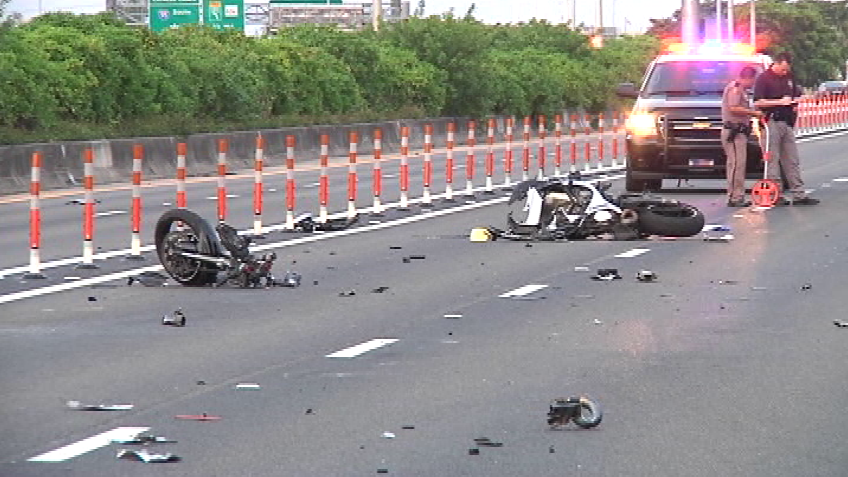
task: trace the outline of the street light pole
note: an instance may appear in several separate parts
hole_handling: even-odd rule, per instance
[[[734,16],[734,0],[728,0],[728,38],[731,42],[735,39]]]
[[[723,21],[722,16],[722,0],[716,0],[716,32],[717,30],[716,38],[720,43],[723,39],[723,29],[722,25]]]
[[[756,47],[756,11],[755,0],[750,0],[750,41],[752,46]]]

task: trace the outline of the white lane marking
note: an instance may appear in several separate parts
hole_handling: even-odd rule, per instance
[[[228,194],[227,193],[226,198],[237,198],[241,197],[238,195],[232,194]],[[216,200],[219,198],[216,196],[210,196],[205,198],[208,200]]]
[[[650,249],[642,248],[637,248],[615,255],[615,258],[633,258],[641,255],[650,251]]]
[[[548,287],[548,285],[534,284],[529,284],[503,294],[499,295],[499,298],[511,298],[516,297],[525,296]]]
[[[358,234],[398,226],[484,207],[508,201],[509,197],[501,197],[490,200],[406,217],[393,221],[334,232],[325,233],[251,247],[251,251],[258,252],[272,250],[339,237]],[[153,265],[61,284],[53,285],[4,295],[0,295],[0,304],[12,302],[20,300],[123,279],[148,271],[163,271],[162,265]],[[42,263],[42,269],[81,262],[82,257],[76,257],[53,262]],[[97,257],[107,258],[128,255],[130,249],[100,253]],[[29,266],[21,266],[14,269],[0,270],[0,279],[4,275],[12,273],[22,273],[28,270]],[[263,231],[285,230],[285,224],[267,227]],[[341,212],[328,216],[332,218],[346,217],[346,212]],[[149,245],[141,248],[142,252],[153,250],[155,246]],[[421,197],[408,201],[413,204],[421,202]],[[399,203],[386,204],[386,208],[397,207]],[[610,180],[624,178],[623,174],[611,177]],[[444,197],[444,193],[431,197],[435,199]],[[485,187],[480,187],[474,190],[484,191]]]
[[[320,182],[316,182],[318,183],[313,183],[305,185],[304,188],[312,188],[320,186]]]
[[[103,217],[110,216],[114,215],[127,214],[127,211],[121,210],[113,210],[109,211],[101,212],[95,214],[95,217]]]
[[[111,444],[113,440],[129,440],[141,433],[149,430],[149,427],[119,427],[48,452],[28,459],[31,462],[63,462],[88,452]]]
[[[385,174],[387,175],[382,175],[383,178],[393,178],[397,177],[397,174]]]
[[[365,353],[394,343],[400,341],[396,339],[378,338],[335,352],[325,356],[328,358],[351,358],[356,357]]]
[[[833,182],[848,182],[848,177],[841,177],[839,178],[833,179]]]

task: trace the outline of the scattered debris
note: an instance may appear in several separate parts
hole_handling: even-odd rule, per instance
[[[199,380],[195,383],[198,385],[206,385],[206,382],[203,380]]]
[[[525,243],[524,247],[527,248],[532,248],[533,246],[532,244],[528,242],[529,243]]]
[[[751,289],[753,291],[766,291],[767,289],[767,287],[752,286]]]
[[[174,417],[177,419],[187,420],[206,421],[216,421],[222,418],[219,416],[211,416],[204,412],[200,415],[178,415]]]
[[[163,315],[162,320],[162,324],[167,326],[180,327],[184,327],[186,324],[186,317],[181,309],[177,309],[172,315]]]
[[[656,273],[648,270],[644,270],[637,273],[636,277],[638,281],[643,282],[652,282],[656,281],[658,277]]]
[[[596,318],[596,319],[593,320],[593,324],[598,325],[602,325],[603,323],[602,321]]]
[[[390,246],[389,249],[392,250],[400,250],[404,247],[398,246]]]
[[[602,412],[598,404],[584,396],[578,397],[573,396],[568,398],[558,398],[553,400],[549,408],[547,424],[553,428],[558,428],[566,425],[569,421],[573,421],[578,426],[585,429],[592,428],[600,424],[602,420]]]
[[[723,285],[734,285],[738,284],[738,281],[734,280],[720,280],[719,279],[718,284]]]
[[[389,287],[385,286],[381,286],[372,290],[372,293],[376,293],[378,294],[383,293],[389,290]]]
[[[347,290],[349,291],[344,291],[339,293],[339,296],[342,297],[348,297],[355,296],[356,294],[355,290]]]
[[[86,299],[90,302],[96,302],[97,300],[97,298],[93,296],[90,296]]]
[[[142,433],[133,437],[125,439],[113,439],[112,443],[124,445],[142,445],[162,443],[175,443],[178,441],[163,437],[157,436],[147,433]]]
[[[463,315],[461,314],[446,314],[445,313],[444,318],[449,319],[459,319],[463,318]]]
[[[320,283],[319,282],[318,280],[313,280],[313,285],[316,286]]]
[[[610,268],[608,269],[599,269],[596,274],[596,275],[591,277],[592,280],[605,281],[617,280],[622,278],[619,273],[618,269]]]
[[[411,255],[408,257],[412,260],[422,260],[426,259],[426,256],[424,255]]]
[[[848,322],[843,321],[839,320],[834,320],[834,325],[841,328],[848,328]]]
[[[252,390],[260,390],[261,386],[257,383],[240,383],[236,384],[235,389]]]
[[[708,235],[704,234],[703,241],[710,242],[718,242],[727,243],[731,241],[735,238],[733,234],[713,235]]]
[[[307,415],[315,415],[315,413],[313,409],[312,408],[308,408],[305,413]]]
[[[299,232],[303,233],[322,232],[327,232],[344,230],[356,224],[359,220],[359,216],[355,215],[354,217],[348,218],[329,219],[325,222],[316,222],[311,213],[305,213],[298,216],[294,219],[294,227],[290,230],[284,230],[284,232]]]
[[[169,278],[165,275],[157,272],[147,271],[148,272],[143,272],[135,276],[128,277],[126,285],[131,286],[138,283],[146,287],[159,287],[166,286]]]
[[[85,202],[86,203],[84,199],[73,199],[71,200],[66,202],[65,205],[85,205]],[[95,199],[94,202],[95,204],[99,204],[102,202],[98,199]]]
[[[471,455],[478,455],[480,454],[480,450],[476,448],[471,448],[468,450],[468,454]]]
[[[388,432],[383,432],[381,435],[382,438],[388,439],[392,439],[396,437],[396,436],[394,433],[390,432],[386,431]]]
[[[150,453],[146,449],[136,450],[122,449],[118,451],[116,458],[119,459],[123,459],[134,460],[146,463],[158,463],[177,462],[181,460],[181,458],[171,453],[157,454]]]
[[[808,291],[812,289],[812,284],[808,283],[806,283],[799,288],[803,291]]]
[[[125,411],[134,409],[134,405],[130,404],[85,404],[79,401],[74,400],[66,401],[66,406],[71,409],[85,411]]]
[[[549,453],[553,454],[554,452],[555,454],[555,449],[553,445],[552,444],[549,448]]]
[[[408,257],[403,257],[402,260],[403,263],[411,263],[411,259]]]
[[[415,428],[415,426],[413,425],[403,425],[401,428],[405,430],[414,430]]]
[[[377,469],[377,473],[380,474],[387,474],[389,473],[388,469],[382,468],[381,469]]]
[[[579,267],[574,267],[574,271],[577,272],[588,272],[590,271],[589,267],[581,266],[577,266]]]
[[[299,273],[295,272],[287,271],[283,278],[275,283],[275,285],[283,287],[294,288],[299,287],[302,281],[302,277]]]

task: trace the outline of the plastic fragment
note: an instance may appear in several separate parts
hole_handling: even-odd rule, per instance
[[[808,283],[803,284],[800,289],[803,291],[807,291],[812,289],[812,284]]]
[[[480,453],[479,449],[475,448],[471,448],[468,450],[468,454],[471,455],[479,455]]]
[[[656,273],[648,270],[643,270],[638,272],[636,276],[637,280],[641,282],[652,282],[656,281],[658,277]]]
[[[839,320],[834,320],[834,325],[841,328],[848,328],[848,322],[843,321]]]
[[[115,458],[120,459],[134,460],[146,463],[156,463],[177,462],[181,460],[181,458],[171,453],[157,454],[150,453],[145,449],[138,450],[120,449]]]
[[[598,325],[602,325],[603,323],[602,321],[596,318],[596,319],[593,320],[593,324]]]
[[[127,439],[113,439],[112,442],[117,444],[126,445],[144,445],[154,443],[176,443],[177,441],[169,438],[157,436],[147,433],[142,433]]]
[[[404,247],[398,246],[390,246],[389,249],[392,250],[400,250]]]
[[[206,421],[216,421],[222,418],[219,416],[211,416],[204,412],[200,415],[178,415],[174,417],[177,419],[187,420]]]
[[[388,432],[383,432],[381,435],[381,437],[388,439],[392,439],[396,437],[396,436],[394,433],[390,432],[386,431]]]
[[[143,272],[135,276],[127,277],[127,285],[131,286],[138,283],[146,287],[159,287],[166,286],[168,281],[168,277],[158,272]]]
[[[129,404],[85,404],[79,401],[74,400],[66,401],[66,406],[71,409],[85,411],[125,411],[133,409],[135,405]]]
[[[579,267],[574,267],[574,271],[577,272],[588,272],[590,271],[589,267],[581,266],[577,266]]]
[[[622,278],[617,269],[613,268],[607,269],[598,269],[597,274],[591,277],[592,280],[601,281],[606,281],[617,280]]]
[[[278,286],[290,288],[295,288],[300,286],[302,279],[302,275],[296,272],[287,271],[281,280],[277,282]]]
[[[171,315],[163,315],[162,320],[162,324],[167,326],[180,327],[184,327],[186,324],[186,317],[182,310],[178,309]]]
[[[383,293],[389,290],[389,287],[385,286],[381,286],[372,290],[372,293],[379,293],[377,294]]]
[[[768,289],[765,287],[753,286],[755,287],[751,287],[751,290],[754,291],[764,291]]]
[[[315,415],[315,411],[311,408],[308,408],[305,413],[307,415]]]
[[[355,290],[347,290],[349,291],[344,291],[339,293],[339,296],[344,297],[346,297],[355,296],[356,294]]]
[[[424,255],[410,255],[409,258],[411,260],[422,260],[426,259],[426,256]]]
[[[415,426],[413,425],[403,425],[401,428],[405,430],[414,430],[415,428]]]
[[[380,474],[387,474],[389,473],[388,469],[382,468],[381,469],[377,469],[377,473]]]

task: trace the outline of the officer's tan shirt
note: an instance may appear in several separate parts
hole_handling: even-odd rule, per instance
[[[734,106],[750,108],[750,100],[748,95],[744,88],[736,81],[732,81],[724,89],[722,100],[722,121],[725,122],[747,124],[750,120],[748,115],[742,114],[735,114],[729,109]]]

